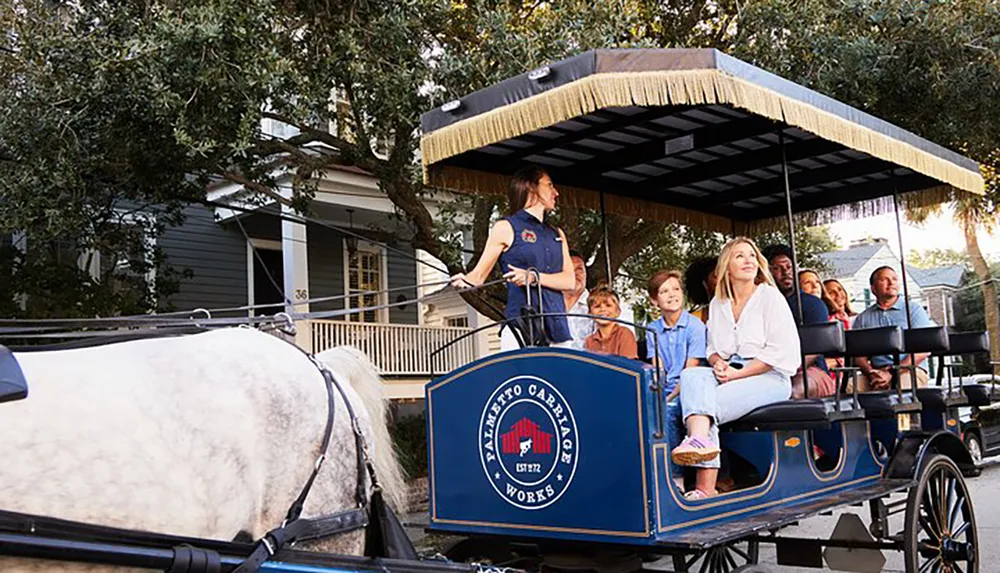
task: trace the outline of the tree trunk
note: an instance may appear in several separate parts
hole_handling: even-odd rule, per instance
[[[992,362],[1000,360],[1000,322],[998,322],[998,303],[996,286],[992,279],[989,267],[981,251],[976,233],[977,226],[971,221],[963,219],[962,224],[968,253],[970,257],[974,271],[980,281],[983,281],[983,299],[985,324],[989,334],[991,349],[990,353]]]

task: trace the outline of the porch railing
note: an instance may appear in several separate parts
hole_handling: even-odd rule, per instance
[[[444,373],[475,360],[476,356],[474,337],[468,337],[447,349],[434,358],[433,365],[430,356],[432,351],[470,332],[472,328],[458,327],[438,327],[396,324],[364,323],[326,320],[313,320],[311,326],[313,352],[317,352],[340,345],[351,345],[365,353],[380,370],[383,375],[408,376],[429,376],[432,372],[436,375]]]

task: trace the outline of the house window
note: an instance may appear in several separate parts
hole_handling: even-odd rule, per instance
[[[451,327],[469,327],[468,316],[458,316],[456,317],[449,317],[445,319],[446,326]]]
[[[374,246],[359,246],[355,252],[347,252],[345,258],[348,263],[346,267],[346,289],[348,296],[347,303],[349,309],[378,306],[385,303],[386,299],[385,292],[387,279],[385,268],[385,252]],[[347,320],[366,323],[387,322],[387,309],[365,311],[348,315]]]

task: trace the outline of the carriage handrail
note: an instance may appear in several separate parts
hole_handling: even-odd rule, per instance
[[[653,384],[651,388],[657,395],[656,405],[657,429],[654,436],[658,439],[666,435],[665,430],[663,399],[662,369],[659,350],[658,333],[649,327],[621,319],[581,313],[567,313],[539,313],[533,316],[542,318],[547,317],[572,317],[604,320],[633,327],[652,334],[653,338],[655,359],[653,376],[654,376]],[[492,323],[477,327],[449,341],[431,352],[430,357],[431,379],[435,378],[434,364],[436,356],[448,348],[471,336],[500,325],[505,326],[514,321],[520,320],[520,317],[514,317],[492,322]]]

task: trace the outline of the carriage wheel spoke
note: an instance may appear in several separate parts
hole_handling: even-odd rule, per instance
[[[703,555],[703,560],[699,569],[699,573],[706,573],[706,569],[708,568],[710,560],[712,556],[712,550],[707,550]]]
[[[938,496],[937,496],[939,516],[939,524],[941,527],[942,534],[945,533],[947,525],[947,496],[946,491],[947,489],[945,481],[947,477],[945,471],[938,471]]]
[[[735,570],[739,566],[736,560],[733,555],[734,552],[730,551],[726,551],[725,556],[728,563],[730,567],[728,570],[730,571]]]
[[[748,564],[752,561],[748,551],[745,552],[740,548],[735,545],[731,547],[732,551],[736,553],[746,560]]]
[[[932,508],[926,508],[926,512],[923,508],[919,508],[918,511],[919,522],[923,530],[927,533],[929,538],[936,541],[941,539],[941,535],[940,530],[934,522],[933,524],[933,518],[929,518],[927,514],[933,514]]]
[[[936,557],[927,559],[919,568],[919,573],[926,573],[931,568],[934,563],[941,558],[937,555]]]
[[[929,483],[927,489],[924,491],[922,507],[923,512],[927,514],[926,520],[929,526],[929,532],[937,539],[941,539],[943,528],[938,516],[939,512],[932,493],[933,483]],[[924,521],[923,516],[920,521]]]
[[[951,565],[952,568],[959,573],[965,573],[961,566],[960,566],[958,562],[953,562]]]
[[[719,566],[719,549],[713,549],[709,556],[708,562],[709,568],[709,573],[717,573]]]
[[[963,520],[959,526],[952,531],[952,537],[957,538],[963,535],[968,530],[969,526],[969,522]]]
[[[947,533],[951,532],[953,528],[953,523],[957,507],[962,503],[963,499],[957,489],[957,480],[950,478],[948,479],[947,504],[946,519],[945,524]]]

